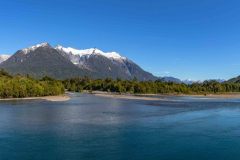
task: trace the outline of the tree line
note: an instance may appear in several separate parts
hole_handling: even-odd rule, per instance
[[[28,76],[22,76],[20,75],[12,76],[6,72],[2,70],[0,70],[0,98],[17,98],[32,97],[49,96],[63,94],[65,89],[64,90],[64,86],[61,81],[59,81],[46,77],[43,78],[39,80],[34,79]]]
[[[225,82],[221,83],[213,80],[209,81],[205,81],[202,83],[194,83],[189,85],[182,83],[164,82],[160,80],[154,81],[138,81],[135,79],[131,80],[111,79],[110,78],[104,79],[91,79],[87,77],[77,78],[73,78],[60,81],[49,77],[45,77],[41,79],[35,79],[28,76],[22,76],[20,75],[12,76],[3,70],[0,70],[0,98],[14,98],[33,97],[48,96],[59,95],[64,93],[65,89],[69,91],[76,92],[82,92],[83,90],[94,91],[100,91],[121,93],[140,94],[214,94],[221,93],[240,92],[240,82]]]
[[[83,78],[76,78],[68,79],[63,81],[64,87],[69,91],[80,92],[84,90],[93,91],[97,91],[116,92],[120,93],[141,94],[212,94],[223,93],[236,92],[240,92],[240,83],[235,83],[225,82],[221,83],[213,80],[207,81],[200,83],[194,83],[189,85],[182,83],[164,82],[160,80],[154,81],[147,81],[127,80],[123,80],[119,79],[115,80],[107,78],[108,79],[99,79],[95,80],[85,77]]]

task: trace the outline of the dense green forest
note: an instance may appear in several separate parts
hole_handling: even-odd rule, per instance
[[[62,82],[46,77],[41,79],[42,80],[36,80],[31,78],[27,76],[19,76],[21,75],[13,76],[9,75],[8,73],[2,70],[0,70],[0,98],[14,98],[33,97],[45,96],[58,95],[64,93],[64,87],[62,83]]]
[[[49,77],[45,77],[39,80],[31,78],[32,77],[19,75],[13,76],[9,75],[6,71],[0,70],[0,98],[15,98],[32,97],[47,96],[63,94],[65,89],[75,92],[80,92],[84,90],[93,91],[101,91],[121,93],[140,94],[214,94],[223,93],[240,92],[240,82],[226,82],[220,83],[216,81],[205,81],[202,83],[194,83],[190,85],[180,83],[164,82],[159,80],[157,81],[147,81],[127,80],[100,79],[94,80],[86,77],[82,78],[75,78],[69,79],[62,81],[55,80]]]
[[[194,83],[190,85],[184,84],[163,82],[161,81],[148,81],[126,80],[119,80],[121,79],[114,80],[110,79],[100,80],[101,79],[96,80],[92,80],[86,77],[84,78],[77,78],[64,80],[63,83],[65,87],[68,91],[73,91],[80,92],[84,90],[95,91],[99,91],[116,92],[120,93],[143,94],[212,94],[223,93],[236,92],[240,92],[240,83],[236,83],[228,82],[220,83],[214,80],[210,81],[205,81],[202,83]]]

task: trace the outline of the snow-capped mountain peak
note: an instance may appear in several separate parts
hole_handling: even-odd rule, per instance
[[[3,54],[1,55],[0,56],[0,63],[1,63],[7,60],[11,55]]]
[[[84,56],[88,56],[94,54],[99,54],[108,58],[117,59],[118,59],[125,58],[123,57],[119,54],[116,52],[104,52],[96,48],[94,48],[79,50],[74,48],[68,47],[66,48],[62,46],[58,45],[57,46],[55,49],[62,51],[69,54],[78,55],[81,57]]]
[[[41,43],[30,47],[19,50],[3,63],[1,63],[0,67],[14,74],[28,74],[34,77],[50,76],[54,78],[60,79],[64,79],[74,77],[79,77],[88,76],[95,79],[101,78],[111,78],[132,79],[135,77],[139,80],[156,80],[156,77],[150,73],[145,71],[135,63],[127,58],[122,56],[116,52],[105,52],[99,49],[95,48],[80,50],[69,47],[64,47],[59,45],[55,47],[50,46],[48,43]],[[7,56],[3,56],[5,61],[6,57]]]
[[[119,54],[116,52],[106,52],[108,53],[103,53],[103,55],[109,58],[119,59],[123,58],[125,57],[123,57]]]
[[[41,43],[27,48],[23,49],[22,50],[24,54],[27,54],[31,51],[33,51],[40,47],[49,47],[50,46],[49,43],[45,42],[43,43]]]
[[[0,55],[1,58],[5,60],[6,60],[12,55],[5,54],[1,54],[3,55]]]
[[[62,51],[68,54],[79,55],[81,57],[82,56],[89,55],[94,53],[94,49],[93,48],[84,50],[79,50],[74,48],[68,47],[66,48],[62,46],[58,45],[57,46],[55,49]]]

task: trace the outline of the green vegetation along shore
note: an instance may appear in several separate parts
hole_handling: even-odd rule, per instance
[[[98,91],[119,93],[136,94],[171,94],[200,95],[214,94],[231,93],[236,93],[240,92],[240,82],[225,82],[221,83],[216,81],[205,81],[202,83],[194,83],[189,85],[182,83],[176,83],[159,81],[146,81],[128,80],[124,80],[116,79],[118,80],[108,79],[99,79],[95,80],[87,78],[88,77],[67,79],[62,81],[53,79],[48,77],[45,77],[41,79],[34,79],[28,76],[23,76],[19,75],[13,76],[2,70],[0,70],[0,97],[5,99],[10,98],[40,97],[62,95],[67,90],[73,92],[81,92],[85,90],[90,91]]]
[[[99,80],[93,80],[86,77],[84,78],[76,78],[64,80],[63,83],[65,87],[68,91],[80,92],[84,90],[93,91],[118,92],[117,93],[141,94],[203,94],[201,95],[208,94],[216,94],[227,93],[240,92],[240,83],[229,82],[225,82],[221,83],[213,80],[211,81],[205,81],[202,83],[194,83],[190,85],[185,84],[181,83],[177,83],[157,81],[146,81],[128,80],[124,80],[116,79],[118,80],[107,79],[103,80],[97,79]]]
[[[0,98],[16,98],[33,97],[37,97],[50,96],[59,95],[64,93],[64,87],[61,81],[59,81],[46,77],[39,80],[34,79],[27,76],[22,76],[18,75],[14,76],[9,75],[8,73],[2,70],[0,70]]]

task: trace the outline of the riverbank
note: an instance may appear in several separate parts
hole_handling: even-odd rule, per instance
[[[136,100],[147,100],[151,101],[160,100],[164,100],[168,97],[174,97],[172,96],[181,97],[188,96],[192,97],[201,98],[218,99],[227,99],[240,98],[240,93],[231,93],[213,94],[124,94],[105,92],[98,91],[94,91],[90,93],[96,96],[111,98]]]
[[[33,97],[17,98],[8,98],[0,99],[0,101],[8,101],[23,100],[44,100],[54,102],[61,102],[70,100],[70,97],[67,95],[60,95],[56,96],[51,96],[37,97]]]

